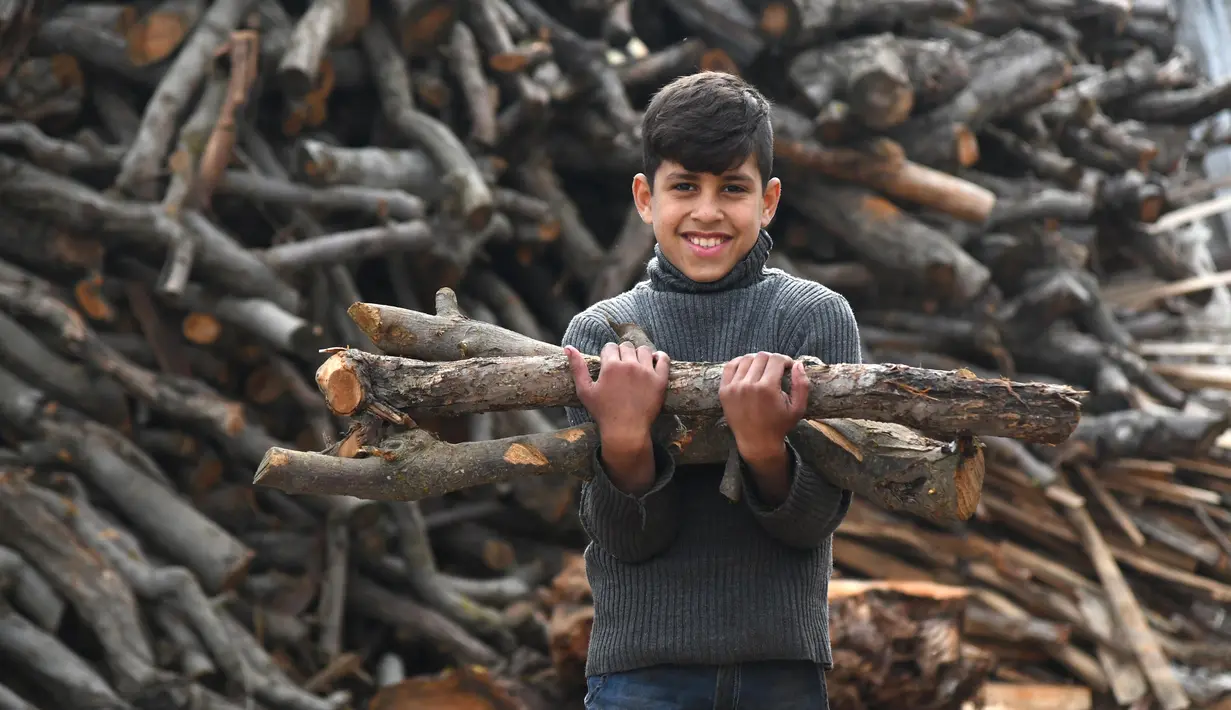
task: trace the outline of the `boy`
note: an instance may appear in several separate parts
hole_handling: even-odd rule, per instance
[[[643,172],[633,179],[633,197],[644,221],[653,225],[657,245],[645,279],[629,291],[591,306],[572,320],[563,339],[582,406],[567,412],[572,425],[594,420],[601,436],[590,481],[581,488],[580,517],[591,541],[584,554],[596,607],[588,654],[586,708],[654,710],[734,708],[827,710],[824,671],[833,666],[829,642],[827,588],[832,566],[831,536],[850,506],[850,493],[830,485],[785,440],[804,412],[808,382],[795,358],[809,354],[829,363],[861,361],[858,327],[846,299],[825,287],[764,266],[772,243],[764,229],[776,214],[781,184],[771,176],[773,143],[769,105],[759,92],[731,74],[705,72],[676,79],[657,93],[643,116]],[[740,456],[742,501],[734,505],[718,491],[724,465],[677,466],[649,429],[662,408],[670,359],[726,363],[718,394]],[[660,351],[620,344],[611,323],[639,324]],[[593,382],[579,353],[601,356],[601,372]],[[793,377],[789,394],[779,384],[788,367]]]

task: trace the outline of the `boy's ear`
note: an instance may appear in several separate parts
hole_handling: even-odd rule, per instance
[[[633,198],[638,211],[642,219],[645,224],[652,224],[652,190],[648,180],[643,173],[637,173],[634,177],[632,185]]]
[[[781,194],[781,183],[779,179],[775,177],[769,180],[764,190],[761,220],[762,229],[768,227],[775,215],[778,207]]]

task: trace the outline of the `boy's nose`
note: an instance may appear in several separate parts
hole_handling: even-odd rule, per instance
[[[712,222],[721,219],[722,214],[716,203],[711,198],[703,198],[697,201],[692,212],[693,219],[702,222]]]

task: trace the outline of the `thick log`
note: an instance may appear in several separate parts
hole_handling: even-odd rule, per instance
[[[449,288],[443,288],[436,294],[436,315],[416,310],[375,303],[354,303],[346,311],[360,329],[381,351],[390,355],[412,357],[429,361],[451,361],[477,357],[556,355],[561,353],[560,346],[542,342],[512,330],[464,316],[458,309],[455,292]]]
[[[806,417],[841,417],[896,422],[925,432],[1000,436],[1043,443],[1059,443],[1067,439],[1079,421],[1078,391],[1066,386],[980,379],[968,373],[939,371],[900,365],[813,364],[805,365],[811,387]],[[579,405],[565,356],[478,358],[456,363],[432,363],[348,349],[333,354],[317,371],[317,383],[335,415],[350,416],[366,410],[450,415]],[[672,362],[663,413],[687,416],[720,416],[722,409],[717,394],[723,363]],[[598,356],[586,356],[592,377],[598,377]],[[789,390],[789,378],[784,378],[784,391]]]
[[[253,483],[296,494],[350,495],[375,500],[420,500],[479,486],[538,476],[570,476],[587,481],[590,459],[599,443],[596,427],[587,425],[552,432],[451,444],[418,427],[360,446],[348,457],[276,447],[269,451],[255,473]],[[803,457],[825,464],[817,468],[827,480],[887,510],[903,511],[938,522],[969,519],[976,507],[983,479],[983,452],[968,437],[949,444],[925,438],[901,425],[806,419],[789,436]],[[734,441],[727,427],[710,423],[694,426],[665,424],[654,434],[668,446],[678,464],[725,462]]]

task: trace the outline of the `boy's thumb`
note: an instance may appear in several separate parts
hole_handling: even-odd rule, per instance
[[[568,361],[573,380],[579,396],[585,396],[593,382],[584,358],[580,352],[572,346],[565,346],[564,350]]]

